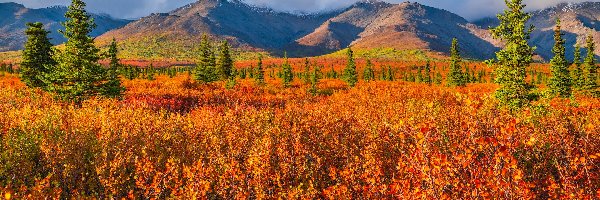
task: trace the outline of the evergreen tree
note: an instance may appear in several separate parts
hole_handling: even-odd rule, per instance
[[[584,89],[588,91],[588,92],[592,92],[596,90],[598,87],[597,81],[598,77],[597,72],[597,66],[595,62],[595,45],[592,34],[591,36],[590,34],[587,39],[587,55],[584,61],[585,77],[585,82]]]
[[[374,69],[373,71],[373,66],[372,62],[368,59],[367,60],[366,67],[365,67],[363,75],[363,79],[367,82],[374,80],[375,80]]]
[[[53,58],[54,51],[52,46],[53,46],[48,37],[49,32],[44,29],[42,23],[39,22],[35,23],[27,23],[28,28],[25,32],[28,38],[22,54],[22,61],[20,67],[21,68],[20,73],[22,81],[29,87],[45,88],[44,78],[56,64],[55,60]]]
[[[431,69],[430,63],[428,60],[426,63],[424,75],[423,79],[424,83],[431,84],[432,84]]]
[[[564,35],[561,31],[560,20],[557,20],[556,25],[554,39],[555,37],[555,44],[552,51],[555,54],[551,61],[551,65],[552,77],[549,83],[549,88],[552,93],[557,94],[561,97],[566,98],[571,96],[572,90],[571,85],[571,81],[568,68],[568,62],[565,56],[565,40],[561,37]]]
[[[108,75],[103,67],[98,62],[100,59],[99,49],[94,45],[93,37],[88,36],[96,26],[93,20],[87,13],[85,9],[86,4],[81,0],[73,0],[65,15],[67,21],[63,23],[65,30],[61,32],[67,40],[63,51],[57,58],[57,64],[50,74],[46,75],[47,90],[55,94],[57,98],[71,102],[79,103],[83,100],[100,94],[104,91],[112,91],[108,87],[115,87],[115,85],[108,84]]]
[[[343,73],[343,79],[350,87],[354,87],[358,81],[358,77],[357,73],[356,66],[352,49],[349,47],[347,51],[347,63]]]
[[[219,59],[217,63],[217,67],[219,78],[222,80],[226,80],[231,79],[229,78],[233,76],[232,74],[234,66],[233,61],[231,57],[230,48],[229,44],[227,40],[224,40],[222,43],[220,48]]]
[[[448,73],[447,78],[447,85],[450,86],[454,86],[459,87],[467,85],[464,82],[462,70],[460,64],[462,61],[459,50],[458,41],[455,37],[452,41],[451,51],[450,70]]]
[[[574,89],[581,90],[583,87],[585,83],[585,79],[583,75],[582,65],[581,50],[580,46],[578,44],[575,48],[574,55],[574,60],[573,65],[574,63],[574,68],[572,71],[572,80]]]
[[[120,62],[117,56],[118,52],[116,40],[114,38],[109,46],[108,55],[110,61],[108,70],[107,72],[108,76],[108,80],[106,83],[106,87],[103,87],[102,94],[105,96],[112,98],[118,98],[122,97],[125,88],[121,86],[121,81],[119,77],[119,73],[118,71],[120,67]]]
[[[320,77],[319,76],[319,71],[318,67],[314,67],[314,68],[311,74],[311,82],[310,80],[311,86],[309,91],[312,95],[316,95],[318,92],[318,85]]]
[[[291,86],[291,82],[293,81],[293,75],[292,68],[288,61],[287,54],[288,53],[284,53],[284,62],[282,65],[282,72],[283,84],[285,88],[287,88]]]
[[[423,71],[422,67],[419,66],[418,68],[416,80],[417,83],[422,83],[424,81],[423,72]]]
[[[255,78],[256,83],[260,85],[264,84],[265,82],[264,75],[263,62],[262,60],[263,58],[261,53],[258,58],[257,70],[257,74]]]
[[[305,58],[304,69],[303,79],[305,83],[309,83],[311,82],[311,78],[310,65],[308,58]]]
[[[437,85],[441,85],[443,80],[442,74],[438,71],[435,76],[434,81],[435,84]]]
[[[206,34],[202,36],[200,44],[200,49],[199,56],[194,77],[195,80],[205,83],[209,83],[218,80],[218,77],[216,73],[216,59],[212,47]]]
[[[144,71],[145,76],[147,80],[155,80],[154,74],[155,72],[154,67],[152,63],[150,63],[149,66],[148,65]]]
[[[331,70],[330,74],[331,72],[331,76],[330,78],[336,79],[338,78],[338,74],[333,65],[331,66]]]
[[[390,81],[394,81],[395,79],[394,71],[393,70],[391,66],[388,66],[387,71],[387,80]]]
[[[531,15],[523,11],[525,7],[522,0],[505,0],[508,8],[503,14],[499,14],[498,18],[500,22],[499,26],[491,29],[494,38],[500,39],[505,42],[505,48],[496,53],[497,65],[495,74],[497,82],[500,86],[495,95],[500,102],[502,106],[507,106],[513,110],[518,109],[526,105],[531,99],[530,91],[533,87],[525,82],[526,76],[526,70],[533,61],[533,53],[535,48],[529,46],[527,41],[530,37],[530,35],[534,28],[533,26],[526,28],[526,23],[531,17]]]

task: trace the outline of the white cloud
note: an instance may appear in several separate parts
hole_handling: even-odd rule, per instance
[[[132,18],[145,16],[151,13],[160,12],[167,12],[176,8],[195,1],[196,0],[87,0],[89,10],[94,12],[105,13],[118,17],[125,18]],[[468,19],[474,19],[485,16],[493,16],[504,8],[504,0],[415,0],[418,2],[434,7],[445,9],[458,14]],[[246,2],[257,5],[269,7],[281,11],[294,11],[311,12],[336,9],[343,8],[359,0],[243,0]],[[29,7],[44,7],[58,4],[67,5],[71,0],[0,0],[0,2],[5,2],[12,1],[24,4]],[[583,2],[587,0],[525,0],[530,10],[539,9],[554,5],[561,2]],[[404,1],[402,0],[385,0],[389,2],[396,3]],[[591,0],[595,2],[600,0]]]

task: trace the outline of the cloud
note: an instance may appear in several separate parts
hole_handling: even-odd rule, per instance
[[[152,13],[169,11],[195,1],[196,0],[87,0],[89,10],[98,13],[104,13],[121,18],[133,18],[142,17]],[[417,0],[415,1],[430,6],[445,9],[460,15],[468,19],[475,19],[487,16],[492,16],[501,11],[504,7],[504,0]],[[359,0],[242,0],[248,3],[260,6],[273,8],[274,10],[292,12],[313,12],[330,10],[344,8]],[[5,2],[12,1],[36,8],[54,5],[67,5],[71,0],[0,0],[0,2]],[[525,0],[529,10],[542,9],[563,2],[583,2],[587,0]],[[403,0],[385,0],[392,3],[398,3],[403,2]],[[591,0],[595,2],[600,0]]]

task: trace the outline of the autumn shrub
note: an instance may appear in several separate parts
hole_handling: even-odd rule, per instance
[[[222,82],[183,88],[187,75],[173,77],[157,76],[155,80],[140,80],[122,81],[127,90],[122,101],[92,98],[77,106],[57,102],[42,92],[26,89],[16,76],[0,77],[0,149],[0,189],[16,198],[36,199],[44,197],[122,199],[180,198],[187,199],[263,199],[267,198],[304,199],[406,199],[415,198],[438,199],[504,198],[513,199],[590,199],[599,198],[600,180],[600,127],[600,100],[583,96],[567,99],[540,101],[518,113],[500,110],[493,95],[496,84],[471,84],[465,87],[453,88],[395,81],[360,82],[350,90],[342,80],[321,79],[318,89],[333,91],[330,95],[310,95],[305,92],[311,86],[298,79],[291,83],[294,87],[284,89],[279,79],[265,77],[266,86],[257,86],[251,79],[241,79],[235,89],[227,90]]]

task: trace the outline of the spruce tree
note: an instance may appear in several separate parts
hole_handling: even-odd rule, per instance
[[[234,66],[233,61],[231,57],[230,48],[229,44],[227,40],[224,40],[221,44],[220,48],[219,59],[217,63],[217,67],[219,78],[222,80],[226,80],[231,79],[229,78],[233,76],[232,74]]]
[[[447,78],[447,85],[450,86],[461,87],[466,85],[464,81],[463,76],[462,69],[460,65],[462,61],[459,50],[458,41],[455,37],[452,41],[451,51],[450,70],[448,73]]]
[[[438,71],[435,76],[434,81],[435,84],[437,85],[441,85],[443,80],[442,74]]]
[[[119,73],[118,71],[120,67],[120,62],[117,56],[118,52],[116,40],[114,38],[109,46],[108,55],[110,61],[108,71],[107,69],[108,80],[103,88],[102,93],[105,96],[112,98],[118,98],[122,97],[125,88],[121,86],[121,81],[119,77]]]
[[[311,74],[310,72],[311,80],[310,79],[311,86],[309,91],[312,95],[316,95],[318,92],[318,85],[320,77],[319,76],[319,71],[318,67],[314,67],[314,68]]]
[[[595,62],[595,45],[592,34],[587,37],[587,55],[584,61],[585,77],[584,89],[589,92],[591,92],[595,91],[598,87],[597,80],[598,77],[597,72],[597,66]]]
[[[560,20],[556,20],[556,25],[554,37],[555,39],[555,44],[552,51],[555,54],[551,61],[551,67],[552,77],[548,85],[551,92],[560,96],[564,98],[570,97],[572,92],[571,84],[571,80],[568,67],[568,62],[565,56],[565,40],[561,37],[564,35],[561,30]]]
[[[387,80],[390,81],[394,81],[395,79],[394,71],[393,70],[391,66],[388,66],[387,71]]]
[[[27,23],[28,28],[25,32],[28,38],[23,51],[22,56],[20,75],[22,80],[28,87],[37,88],[45,88],[44,78],[56,64],[55,60],[53,58],[54,51],[52,45],[48,36],[49,32],[44,29],[42,23],[39,22],[35,23]]]
[[[288,53],[284,53],[284,62],[282,65],[282,72],[283,86],[286,88],[290,87],[293,80],[293,75],[292,68],[288,61],[287,54]]]
[[[497,15],[500,23],[497,27],[491,29],[494,38],[500,39],[505,42],[505,48],[496,53],[497,67],[495,72],[496,76],[496,81],[500,86],[495,95],[500,102],[501,106],[505,106],[513,110],[519,109],[528,104],[531,99],[530,91],[532,86],[526,83],[526,70],[533,61],[533,53],[535,48],[529,46],[528,41],[530,35],[534,28],[534,26],[526,27],[527,22],[531,17],[531,15],[523,11],[525,7],[522,0],[505,0],[508,8],[504,13]]]
[[[216,71],[216,61],[214,53],[211,45],[207,35],[205,33],[202,37],[200,44],[200,50],[195,73],[194,75],[194,79],[201,82],[206,83],[215,82],[218,78]]]
[[[108,84],[108,75],[103,67],[98,62],[100,59],[99,49],[94,44],[93,38],[89,35],[96,26],[93,20],[87,13],[85,9],[86,4],[80,0],[73,0],[65,15],[67,21],[63,23],[65,30],[61,32],[67,40],[63,51],[57,57],[57,64],[50,74],[46,75],[47,91],[54,93],[56,97],[65,101],[79,103],[83,100],[100,94],[104,91],[108,91],[107,87],[114,87],[114,85]]]
[[[367,82],[374,80],[375,80],[375,76],[373,68],[373,66],[372,62],[368,59],[367,60],[366,66],[363,73],[363,79]]]
[[[426,63],[424,74],[425,73],[423,78],[423,82],[428,84],[432,84],[431,68],[430,63],[428,60]]]
[[[574,89],[578,90],[582,89],[585,83],[585,79],[583,75],[582,65],[581,50],[580,46],[578,44],[575,48],[574,54],[574,58],[573,65],[574,63],[574,68],[572,71],[572,80]]]
[[[356,68],[356,64],[354,58],[353,52],[350,46],[347,50],[347,63],[345,68],[343,72],[343,79],[350,87],[354,87],[358,81],[358,77]]]
[[[262,58],[262,54],[260,54],[258,58],[257,70],[257,74],[255,78],[256,83],[260,85],[264,84],[265,83],[264,74],[263,63]]]
[[[304,69],[303,81],[306,83],[310,83],[311,81],[312,76],[311,78],[310,66],[310,63],[308,59],[309,58],[305,58]]]
[[[422,67],[419,66],[418,69],[416,79],[415,81],[418,83],[422,83],[424,80],[423,74],[423,70]]]

